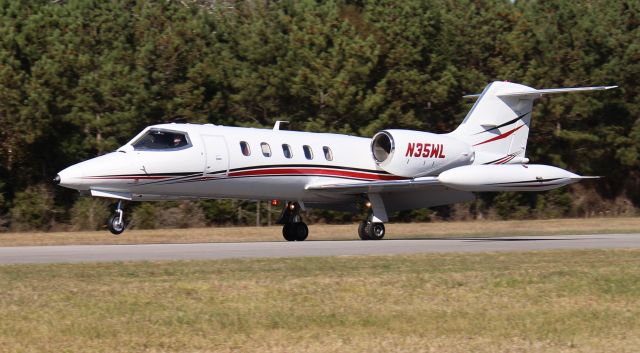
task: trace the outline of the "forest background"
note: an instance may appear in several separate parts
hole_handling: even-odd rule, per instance
[[[637,215],[640,202],[640,178],[638,158],[640,143],[640,1],[603,0],[585,1],[431,0],[375,1],[254,1],[34,0],[26,1],[0,0],[0,230],[100,229],[111,208],[108,201],[83,197],[72,191],[53,186],[50,181],[58,171],[74,163],[115,150],[147,125],[175,121],[270,128],[276,120],[290,120],[290,129],[370,136],[385,127],[447,132],[459,124],[473,103],[462,99],[463,94],[478,93],[492,80],[507,80],[541,88],[599,85],[620,85],[618,90],[556,96],[536,102],[527,153],[532,162],[556,165],[584,175],[603,175],[602,179],[544,193],[480,194],[476,201],[458,205],[397,213],[393,221],[449,219],[584,217],[610,215]],[[254,201],[213,201],[128,204],[134,228],[201,226],[215,224],[268,224],[278,210],[258,206]],[[313,221],[344,222],[360,216],[315,210],[307,215]]]

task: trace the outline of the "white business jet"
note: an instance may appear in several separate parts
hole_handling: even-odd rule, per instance
[[[308,226],[301,220],[300,211],[306,208],[322,208],[340,210],[357,210],[364,205],[369,208],[369,216],[359,225],[358,234],[362,240],[378,240],[384,237],[388,214],[394,211],[450,204],[474,199],[473,192],[492,191],[538,191],[554,189],[587,178],[553,166],[529,164],[525,155],[533,101],[545,94],[611,89],[617,86],[565,88],[540,90],[510,82],[492,82],[481,94],[469,96],[478,99],[459,127],[450,133],[440,134],[418,131],[391,129],[380,131],[371,138],[344,135],[279,130],[279,121],[273,129],[242,128],[203,124],[162,124],[148,127],[117,151],[70,166],[59,173],[54,180],[58,184],[93,196],[119,199],[115,212],[107,222],[111,233],[118,234],[125,229],[125,221],[121,206],[122,200],[135,201],[209,199],[283,200],[284,207],[278,223],[283,225],[283,237],[289,241],[302,241],[308,237]]]

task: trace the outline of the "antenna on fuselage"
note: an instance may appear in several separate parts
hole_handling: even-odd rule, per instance
[[[280,130],[280,127],[281,123],[287,123],[288,125],[289,121],[277,120],[274,125],[273,130]]]

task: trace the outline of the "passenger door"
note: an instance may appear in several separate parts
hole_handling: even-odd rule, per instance
[[[204,176],[225,177],[228,175],[229,165],[229,158],[227,146],[225,138],[219,135],[203,135],[202,137],[205,148],[205,156]]]

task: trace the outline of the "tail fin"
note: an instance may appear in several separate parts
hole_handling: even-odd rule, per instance
[[[450,134],[472,145],[476,153],[475,164],[527,163],[528,159],[524,158],[531,120],[533,101],[545,94],[559,93],[577,91],[604,90],[614,88],[618,86],[581,87],[573,88],[545,89],[539,90],[520,84],[496,81],[488,85],[480,95],[473,95],[464,97],[479,97],[459,127]]]

